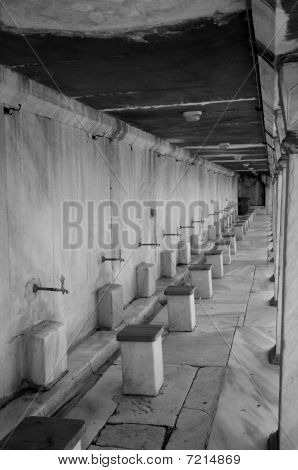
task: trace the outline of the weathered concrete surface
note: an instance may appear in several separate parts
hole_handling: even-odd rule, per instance
[[[146,425],[130,424],[122,424],[116,425],[107,425],[101,432],[96,441],[96,446],[100,446],[97,449],[107,448],[112,449],[153,450],[157,450],[161,449],[164,441],[166,429],[162,427]]]

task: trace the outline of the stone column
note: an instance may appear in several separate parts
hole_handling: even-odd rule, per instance
[[[298,449],[298,421],[297,417],[298,399],[298,290],[297,286],[298,266],[297,260],[298,244],[298,134],[298,62],[296,54],[287,54],[282,59],[278,67],[279,81],[279,97],[284,118],[285,136],[282,143],[282,148],[287,154],[286,198],[285,209],[285,222],[283,250],[282,283],[279,287],[282,291],[281,345],[280,387],[279,408],[278,445],[281,450]]]
[[[297,216],[298,212],[298,145],[288,154],[288,164],[286,193],[286,204],[284,246],[282,298],[283,308],[283,312],[281,330],[281,360],[280,383],[279,426],[279,445],[280,449],[297,449],[298,445],[298,421],[296,411],[298,407],[298,287],[297,289],[298,269],[297,257],[298,249],[298,220]]]
[[[274,279],[275,277],[274,286],[274,297],[275,305],[277,305],[278,295],[278,277],[279,265],[280,243],[280,233],[281,225],[280,227],[281,219],[281,205],[282,183],[282,167],[278,167],[277,171],[276,180],[276,197],[275,212],[276,210],[275,218],[274,247]]]
[[[279,363],[280,354],[281,346],[281,327],[283,307],[282,295],[283,293],[283,276],[284,254],[284,239],[285,235],[286,197],[287,193],[286,192],[287,168],[286,162],[285,160],[279,163],[282,165],[282,182],[281,205],[281,211],[279,245],[280,246],[279,253],[279,268],[277,273],[278,281],[277,306],[277,313],[276,336],[276,350],[275,352],[276,362]]]
[[[275,176],[272,182],[272,230],[273,246],[273,250],[275,250],[276,244],[276,217],[277,209],[276,211],[277,203],[276,205],[277,199],[277,180]],[[270,259],[271,257],[269,253]],[[269,237],[270,239],[272,238],[270,237]]]
[[[283,266],[284,244],[285,218],[286,196],[286,175],[287,177],[286,159],[284,159],[279,161],[279,177],[280,202],[279,213],[279,231],[277,234],[277,245],[275,261],[275,270],[274,274],[275,278],[275,284],[274,299],[276,299],[277,307],[276,336],[276,345],[270,350],[269,355],[270,363],[276,364],[280,364],[281,329],[282,309],[283,305],[282,298],[283,288],[282,290],[283,276]]]

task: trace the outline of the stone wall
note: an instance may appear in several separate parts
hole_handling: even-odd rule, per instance
[[[2,68],[0,72],[0,100],[2,110],[0,115],[1,197],[0,227],[1,235],[0,260],[1,264],[0,303],[0,398],[9,396],[20,386],[24,370],[21,332],[44,319],[60,321],[66,323],[68,346],[72,345],[95,328],[96,291],[107,282],[115,282],[124,286],[124,303],[128,304],[136,297],[136,266],[143,261],[155,263],[157,278],[160,271],[160,251],[165,247],[166,237],[162,238],[162,231],[175,231],[179,225],[190,225],[192,218],[198,218],[237,200],[237,177],[230,172],[202,160],[192,165],[188,154],[125,124],[103,115],[72,100],[67,100],[52,91]],[[109,206],[128,201],[149,201],[138,222],[142,232],[142,241],[147,244],[155,240],[162,245],[156,249],[148,247],[138,248],[138,238],[131,250],[121,240],[122,256],[126,263],[112,262],[102,263],[102,255],[119,256],[118,246],[113,251],[95,242],[105,233],[110,237],[109,216],[105,224],[97,223],[96,205],[105,200]],[[63,249],[62,201],[77,201],[82,209],[83,218],[82,225],[83,244],[76,249]],[[163,207],[154,210],[154,201],[178,200],[187,205],[195,201],[204,201],[203,211],[200,207],[187,214],[184,221],[179,212],[166,222]],[[47,292],[32,293],[32,284],[39,281],[43,286],[58,287],[61,273],[66,277],[65,287],[70,291],[69,295]],[[135,229],[124,222],[122,208],[116,218],[120,239],[124,231],[134,239]],[[3,106],[22,104],[21,111],[10,115],[3,113]],[[92,133],[111,137],[92,140]],[[204,232],[213,221],[211,217],[205,220]],[[187,241],[193,231],[186,230],[182,234]],[[95,216],[92,223],[91,213]]]

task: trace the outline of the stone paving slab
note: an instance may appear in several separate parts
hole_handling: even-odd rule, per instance
[[[200,369],[193,383],[184,405],[185,408],[195,409],[203,411],[207,413],[211,416],[215,413],[225,374],[225,368],[221,367],[205,367]]]
[[[244,320],[244,326],[255,326],[266,327],[274,329],[276,324],[277,312],[277,308],[270,306],[268,302],[273,295],[274,294],[270,295],[268,291],[263,292],[252,292],[250,298],[249,304],[247,310],[246,316]]]
[[[212,419],[207,413],[197,410],[183,408],[179,416],[177,423],[176,428],[172,434],[166,447],[166,450],[200,450],[205,449],[207,445],[207,441],[210,431]]]
[[[81,419],[85,421],[86,425],[86,431],[82,440],[82,448],[84,449],[88,447],[101,429],[104,427],[109,418],[117,408],[117,403],[113,400],[113,396],[111,395],[110,384],[105,378],[105,374],[98,381],[80,401],[63,417],[73,419]],[[121,388],[121,377],[112,370],[110,375],[110,379],[113,378],[114,384],[114,389],[117,393]]]
[[[208,449],[220,450],[241,449],[246,450],[267,449],[267,440],[270,434],[278,428],[278,395],[279,367],[268,363],[268,352],[274,343],[274,333],[273,329],[245,327],[237,329],[220,399],[212,428]]]
[[[99,446],[98,449],[121,449],[144,450],[158,450],[162,449],[163,444],[165,437],[166,431],[165,427],[135,424],[116,424],[114,425],[107,425],[101,432],[99,437],[96,441],[96,446]]]
[[[119,377],[117,380],[118,386],[115,387],[114,381],[115,373],[121,374],[119,366],[112,366],[103,377],[109,385],[107,391],[118,404],[118,408],[108,422],[109,424],[113,423],[124,424],[130,423],[141,424],[148,424],[160,426],[168,426],[173,427],[177,417],[188,393],[197,372],[196,368],[188,366],[174,365],[169,365],[165,364],[164,371],[164,384],[158,396],[154,397],[136,396],[125,396],[121,394],[121,386],[119,390]],[[115,369],[111,373],[110,369]]]
[[[218,325],[209,324],[205,329],[202,320],[192,333],[172,333],[164,340],[163,350],[164,364],[185,364],[195,366],[225,366],[227,362],[230,349],[233,338],[235,328],[223,328]]]

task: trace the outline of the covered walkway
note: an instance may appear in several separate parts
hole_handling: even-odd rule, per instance
[[[213,279],[214,296],[209,300],[199,300],[196,304],[197,325],[193,333],[167,333],[167,307],[163,308],[152,322],[165,325],[163,348],[165,381],[158,397],[125,396],[121,393],[122,381],[120,359],[116,360],[90,390],[82,398],[74,400],[58,412],[58,416],[77,418],[87,421],[87,429],[84,445],[94,449],[207,449],[266,449],[269,434],[275,431],[277,426],[278,386],[279,367],[268,363],[268,353],[275,341],[276,308],[269,306],[268,301],[272,295],[274,285],[269,280],[273,267],[267,260],[271,246],[269,241],[270,217],[257,216],[245,240],[237,243],[237,254],[232,257],[232,264],[224,266],[225,272],[224,279]]]

